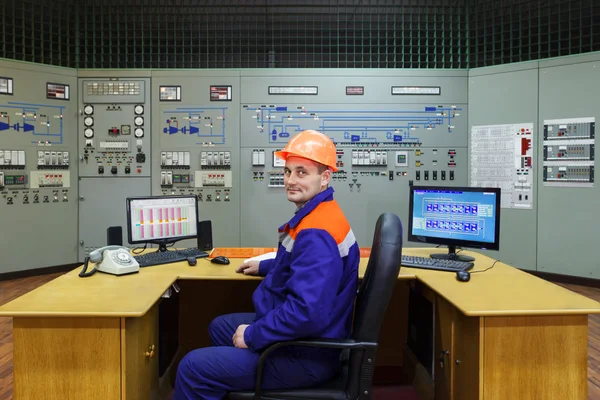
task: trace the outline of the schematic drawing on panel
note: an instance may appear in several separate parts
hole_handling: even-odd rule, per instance
[[[470,157],[470,186],[477,187],[497,187],[501,189],[501,208],[519,208],[531,209],[533,205],[533,123],[473,126],[471,130]]]
[[[20,134],[32,135],[32,137],[22,136],[28,139],[22,143],[31,143],[41,145],[58,145],[63,144],[63,117],[66,106],[58,106],[18,102],[9,102],[6,104],[0,104],[0,134],[11,132],[17,132]]]
[[[166,125],[162,130],[163,134],[170,135],[181,134],[200,139],[196,144],[225,144],[226,120],[226,107],[182,107],[163,111],[164,120]]]
[[[254,105],[244,105],[242,128],[249,132],[254,131],[267,136],[270,144],[285,143],[297,133],[307,129],[317,130],[329,136],[338,144],[376,143],[398,147],[403,146],[421,146],[424,142],[423,135],[429,131],[452,133],[455,129],[455,118],[459,117],[461,108],[454,106],[428,106],[416,110],[379,109],[369,110],[335,109],[324,106]]]
[[[583,187],[592,187],[594,182],[595,146],[595,118],[579,118],[548,120],[544,120],[543,186]]]

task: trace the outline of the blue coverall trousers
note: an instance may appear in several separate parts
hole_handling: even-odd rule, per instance
[[[260,354],[247,349],[238,349],[233,346],[232,338],[238,325],[254,323],[255,313],[239,313],[221,316],[213,320],[208,329],[212,347],[196,349],[188,353],[182,360],[178,368],[173,400],[195,399],[212,400],[223,399],[229,391],[250,390],[255,388],[256,370]],[[339,357],[321,355],[314,352],[303,352],[296,350],[277,350],[267,358],[263,371],[262,388],[267,389],[301,388],[332,379],[339,369]]]

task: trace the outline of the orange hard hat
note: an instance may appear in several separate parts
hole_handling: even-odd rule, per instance
[[[285,148],[281,151],[276,151],[274,155],[284,160],[291,155],[308,159],[324,165],[330,168],[333,172],[337,172],[336,161],[336,149],[334,144],[330,138],[320,132],[313,130],[305,130],[292,138],[287,144]]]

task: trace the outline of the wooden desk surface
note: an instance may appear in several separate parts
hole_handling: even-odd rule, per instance
[[[225,266],[212,264],[207,259],[200,259],[195,267],[188,266],[186,261],[165,265],[142,268],[139,273],[125,276],[116,276],[100,273],[87,278],[79,278],[80,267],[0,307],[0,316],[91,316],[136,317],[144,315],[163,293],[178,279],[191,280],[258,280],[262,278],[242,275],[234,272],[243,259],[231,259],[231,264]],[[483,273],[472,274],[470,282],[458,282],[454,273],[440,272],[402,267],[398,279],[407,280],[417,279],[453,304],[468,316],[576,314],[600,314],[600,303],[499,262],[492,269]],[[474,252],[463,251],[463,253],[477,257],[473,271],[482,270],[492,265],[495,260]],[[404,248],[403,253],[409,255],[428,256],[434,249]],[[361,259],[359,276],[363,276],[368,259]]]

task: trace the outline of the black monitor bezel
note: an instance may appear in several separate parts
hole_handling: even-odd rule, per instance
[[[166,239],[150,240],[143,240],[133,241],[132,238],[131,215],[131,202],[137,200],[142,200],[175,199],[177,198],[194,199],[194,204],[196,216],[196,230],[199,218],[198,209],[199,211],[197,196],[193,195],[167,195],[165,196],[135,196],[126,198],[126,218],[128,242],[130,244],[153,244],[164,245],[174,243],[181,240],[193,239],[197,238],[197,231],[195,235],[179,236]]]
[[[501,203],[500,199],[501,193],[501,188],[477,187],[464,187],[442,186],[410,186],[409,194],[408,227],[407,240],[412,242],[441,245],[445,245],[451,247],[456,247],[498,251],[500,244],[500,231]],[[415,190],[442,190],[472,192],[477,192],[481,193],[488,192],[494,192],[496,201],[495,236],[494,242],[486,242],[472,241],[457,239],[451,239],[428,236],[413,235],[413,218],[414,196]]]

